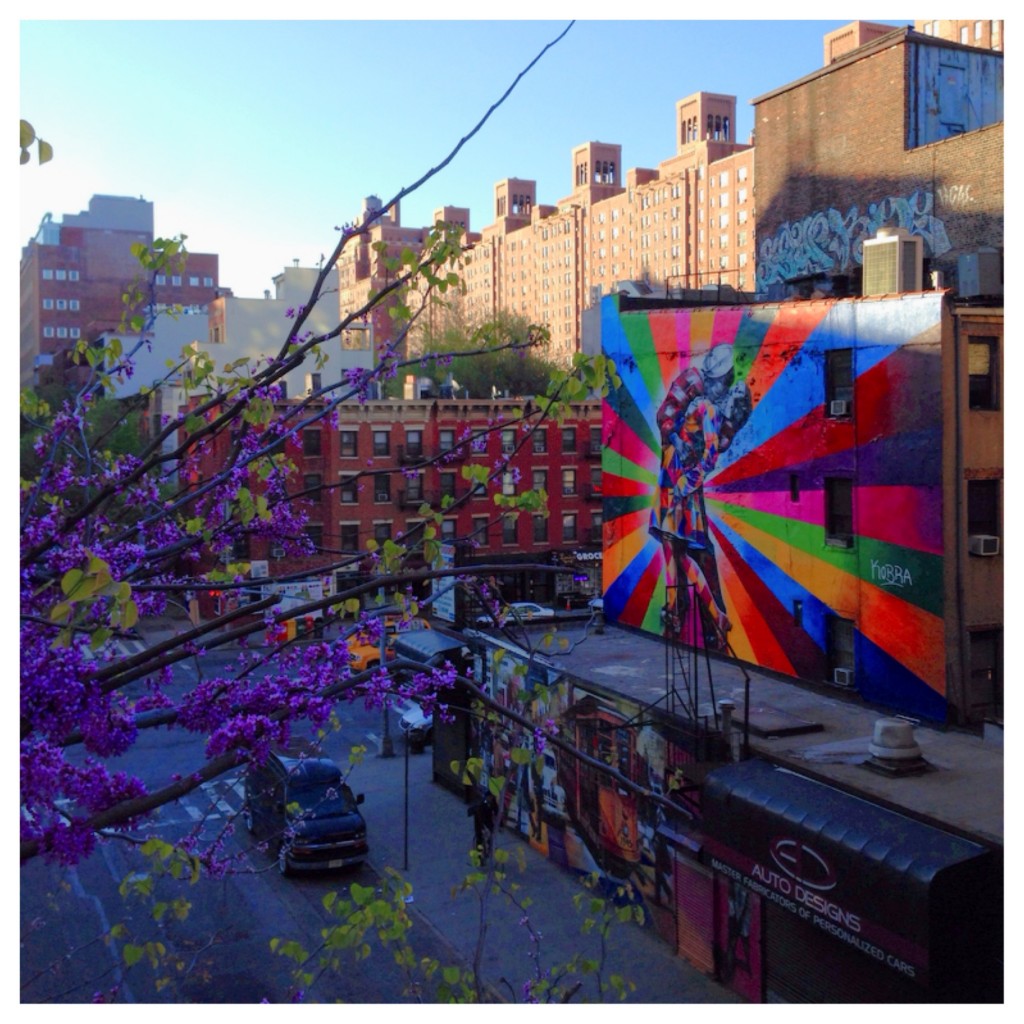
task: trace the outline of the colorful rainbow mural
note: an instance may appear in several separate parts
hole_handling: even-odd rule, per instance
[[[728,647],[738,659],[780,673],[818,681],[831,678],[836,659],[831,633],[837,619],[852,627],[853,679],[863,698],[933,720],[946,718],[942,542],[941,294],[733,307],[619,311],[618,297],[607,297],[602,306],[603,349],[615,362],[622,384],[606,398],[604,416],[605,613],[608,619],[661,635],[666,628],[683,641]],[[826,402],[826,353],[852,349],[852,415],[832,417]],[[836,479],[852,494],[852,536],[838,543],[826,519],[827,492]],[[709,624],[697,633],[679,606],[697,602]]]

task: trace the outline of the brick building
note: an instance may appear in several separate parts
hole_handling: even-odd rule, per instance
[[[923,240],[926,271],[941,271],[947,285],[959,286],[959,258],[1003,246],[1003,57],[990,49],[968,47],[908,29],[897,29],[841,56],[821,70],[754,99],[758,160],[756,194],[758,218],[757,291],[768,298],[785,297],[796,284],[858,294],[863,242],[883,227],[901,228]]]
[[[700,92],[678,101],[674,114],[675,153],[656,167],[624,170],[620,144],[591,141],[574,147],[570,160],[571,192],[553,204],[539,204],[533,179],[507,178],[494,185],[493,221],[476,233],[469,231],[469,210],[461,207],[443,207],[434,219],[459,223],[466,228],[465,295],[450,302],[448,315],[473,327],[505,311],[548,326],[551,332],[550,357],[565,363],[581,348],[583,313],[623,280],[641,279],[662,292],[726,285],[739,290],[752,290],[755,245],[753,191],[754,155],[752,144],[735,141],[736,97]],[[426,230],[401,228],[397,211],[391,211],[339,259],[341,315],[356,309],[390,280],[372,244],[384,240],[389,255],[422,245]],[[392,324],[385,307],[372,314],[377,343],[391,338]],[[444,316],[430,309],[423,321],[436,326]],[[362,212],[380,207],[372,196]]]
[[[456,546],[458,564],[501,564],[509,567],[495,579],[506,599],[580,604],[601,592],[602,502],[600,400],[578,404],[562,425],[548,421],[527,435],[522,424],[523,400],[415,399],[342,404],[336,428],[323,421],[303,427],[285,449],[297,467],[293,493],[303,492],[310,513],[306,532],[319,554],[301,557],[257,537],[235,549],[235,557],[265,564],[270,577],[331,574],[338,584],[369,569],[367,561],[354,556],[367,552],[367,541],[399,540],[424,521],[420,507],[446,508],[439,540]],[[548,492],[548,515],[503,514],[494,502],[494,494],[514,494],[531,488]],[[228,456],[230,438],[218,436],[206,456],[200,477],[209,478]],[[464,465],[484,466],[495,477],[488,485],[475,487],[460,473]],[[535,573],[515,566],[540,563],[574,569],[571,573]],[[312,402],[305,416],[317,411]]]
[[[141,198],[99,195],[91,197],[88,210],[56,221],[47,213],[35,237],[22,250],[20,278],[21,322],[20,357],[21,386],[29,386],[49,376],[62,380],[68,371],[66,357],[80,339],[91,341],[106,331],[116,331],[124,312],[122,297],[126,286],[140,277],[140,266],[130,250],[134,243],[153,243],[153,204]],[[158,305],[203,310],[217,292],[219,259],[215,254],[190,253],[185,267],[157,278],[155,300]]]

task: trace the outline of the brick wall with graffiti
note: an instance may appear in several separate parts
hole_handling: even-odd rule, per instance
[[[854,687],[863,697],[904,712],[940,720],[946,718],[943,586],[942,411],[941,354],[943,295],[925,293],[880,299],[824,300],[748,307],[621,312],[613,296],[602,303],[602,346],[615,362],[623,383],[606,400],[604,419],[605,616],[610,620],[685,642],[727,651],[745,662],[796,677]]]
[[[592,760],[582,760],[557,744],[540,742],[535,730],[495,713],[470,715],[468,754],[482,762],[481,784],[486,787],[492,778],[501,781],[501,828],[515,832],[559,866],[585,876],[594,875],[609,894],[628,884],[632,900],[644,908],[644,921],[675,947],[679,903],[689,884],[680,885],[681,872],[697,871],[694,852],[687,853],[686,827],[699,815],[699,799],[694,788],[685,784],[685,765],[723,757],[720,737],[691,729],[625,696],[582,685],[550,661],[495,640],[475,641],[474,677],[496,702],[559,737]],[[633,786],[626,786],[595,767],[594,761],[608,766]],[[667,799],[667,804],[644,796],[645,792]]]

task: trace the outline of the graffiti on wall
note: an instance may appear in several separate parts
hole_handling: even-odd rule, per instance
[[[596,875],[609,893],[628,883],[635,901],[645,908],[645,921],[675,944],[674,885],[676,852],[671,843],[672,832],[697,811],[696,797],[673,786],[682,765],[697,759],[683,737],[670,738],[653,723],[638,724],[640,706],[629,699],[597,695],[519,652],[494,644],[479,659],[486,691],[497,703],[549,731],[553,728],[569,743],[649,792],[670,796],[679,808],[679,815],[622,787],[615,779],[553,744],[539,748],[535,730],[500,716],[477,716],[471,721],[469,753],[483,762],[483,784],[494,778],[501,782],[502,804],[499,809],[502,828],[516,832],[557,865],[583,875]],[[531,758],[516,757],[517,748],[531,751]]]
[[[615,362],[623,384],[606,398],[603,465],[605,533],[604,608],[608,619],[698,646],[725,647],[741,660],[799,678],[832,681],[838,668],[851,673],[863,697],[925,718],[945,718],[945,676],[942,569],[942,402],[940,364],[942,296],[930,293],[893,299],[828,300],[749,307],[619,312],[615,298],[605,299],[601,317],[605,351]],[[829,366],[846,367],[848,400],[837,415],[830,400]]]
[[[862,242],[872,237],[883,227],[901,228],[923,238],[927,256],[939,256],[952,249],[943,221],[934,215],[934,194],[920,189],[905,197],[892,196],[868,205],[862,213],[856,204],[844,213],[834,208],[813,213],[797,221],[783,223],[770,237],[759,238],[757,261],[757,291],[762,294],[770,286],[798,278],[825,273],[846,273],[862,263]]]

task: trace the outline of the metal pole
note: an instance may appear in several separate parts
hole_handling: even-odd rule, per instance
[[[395,757],[394,748],[390,730],[390,716],[387,698],[385,698],[383,709],[383,727],[382,746],[380,756],[384,758]],[[381,671],[386,668],[386,653],[387,639],[386,618],[381,623],[381,629],[379,645],[379,663]],[[379,606],[381,610],[378,614],[383,616],[384,600],[384,590],[382,586],[378,591],[379,599]]]
[[[405,769],[404,818],[403,862],[403,870],[408,871],[408,833],[409,789],[409,776],[410,736],[408,731],[405,740]]]

